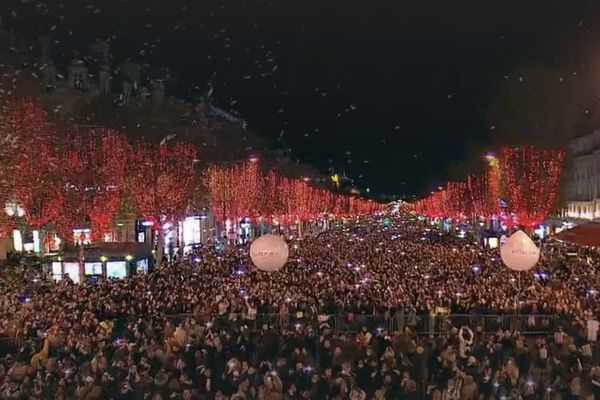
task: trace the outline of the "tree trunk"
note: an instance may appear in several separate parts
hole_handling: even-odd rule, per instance
[[[84,245],[82,242],[79,246],[79,283],[83,283],[84,282],[85,272],[85,260]]]
[[[164,253],[164,231],[161,226],[157,231],[157,253],[156,251],[157,257],[157,262],[158,266],[162,266],[162,261]]]

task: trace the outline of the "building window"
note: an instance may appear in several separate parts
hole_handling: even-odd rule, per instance
[[[83,89],[84,87],[84,78],[83,73],[79,72],[74,72],[74,78],[73,83],[74,81],[74,87],[77,89]]]

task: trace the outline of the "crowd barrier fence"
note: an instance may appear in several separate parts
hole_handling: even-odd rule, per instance
[[[477,315],[473,314],[427,315],[360,315],[348,314],[326,315],[309,315],[305,313],[287,315],[273,314],[257,314],[252,317],[241,314],[206,315],[180,314],[171,316],[172,323],[181,323],[190,318],[200,322],[211,323],[216,320],[225,323],[232,320],[243,321],[250,329],[259,330],[265,325],[290,330],[298,329],[302,327],[310,327],[314,329],[327,328],[337,333],[358,333],[363,327],[372,332],[378,331],[399,332],[408,331],[422,335],[445,335],[454,327],[459,328],[464,325],[474,329],[480,327],[484,333],[494,333],[500,330],[518,331],[525,335],[542,335],[552,333],[561,321],[557,315],[525,314],[518,314],[496,315],[487,314]]]
[[[567,326],[569,321],[558,315],[532,314],[476,314],[422,315],[407,314],[385,315],[359,315],[347,314],[325,315],[312,315],[305,313],[298,313],[286,315],[274,314],[257,314],[253,316],[226,313],[221,315],[177,314],[169,316],[168,320],[175,325],[189,323],[192,319],[197,323],[213,326],[217,329],[228,326],[232,323],[242,323],[252,330],[257,331],[269,326],[288,331],[311,328],[315,331],[322,329],[328,329],[337,334],[349,334],[358,333],[364,328],[371,332],[384,331],[391,333],[408,331],[421,336],[434,336],[447,335],[452,329],[467,326],[473,330],[479,329],[488,334],[504,331],[517,331],[530,337],[552,335],[560,325]],[[43,341],[39,338],[14,338],[3,336],[0,340],[0,357],[10,354],[15,354],[27,342],[40,349]],[[594,360],[600,361],[600,344],[592,346]],[[126,325],[115,323],[116,326]]]

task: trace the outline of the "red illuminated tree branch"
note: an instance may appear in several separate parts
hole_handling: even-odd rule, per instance
[[[542,222],[548,215],[556,199],[565,155],[563,151],[542,149],[531,146],[523,146],[519,147],[503,147],[502,152],[501,168],[504,189],[508,202],[508,208],[510,212],[515,214],[518,220],[518,224],[528,227],[532,227]]]
[[[467,191],[467,186],[465,182],[448,182],[446,186],[446,216],[457,220],[464,219],[466,215]]]
[[[208,189],[212,207],[218,219],[222,221],[228,218],[236,220],[240,218],[247,217],[256,216],[260,214],[261,192],[263,181],[257,162],[249,161],[228,166],[212,166],[208,168],[207,175]]]
[[[62,168],[64,178],[62,187],[64,198],[61,211],[56,226],[59,233],[63,238],[70,239],[74,228],[90,228],[93,240],[98,240],[110,229],[110,225],[117,213],[124,181],[128,154],[128,145],[124,136],[117,132],[105,129],[86,128],[74,131],[65,141]]]
[[[224,168],[212,165],[210,165],[206,173],[206,179],[210,202],[211,206],[216,217],[220,221],[224,221],[231,213],[232,206],[231,205],[232,200],[233,182],[229,177],[228,170]]]
[[[248,161],[236,165],[233,169],[233,173],[235,185],[234,197],[236,198],[237,208],[237,217],[248,217],[258,215],[259,209],[259,205],[260,191],[262,183],[258,163],[252,161]]]
[[[173,146],[167,146],[167,144],[155,145],[144,142],[138,142],[133,148],[129,171],[129,179],[140,216],[157,223],[173,222],[185,214],[192,193],[197,153],[195,146],[187,143],[178,143]]]
[[[261,193],[259,199],[259,203],[258,210],[259,216],[266,218],[278,217],[284,214],[285,210],[284,209],[285,205],[281,190],[281,186],[283,182],[280,176],[272,171],[270,171],[263,176],[261,188]]]
[[[60,190],[60,180],[62,176],[60,168],[59,153],[56,147],[58,142],[54,127],[48,120],[45,112],[34,100],[10,98],[2,107],[2,111],[0,115],[0,134],[2,138],[0,156],[3,179],[1,183],[2,199],[1,197],[2,209],[6,203],[18,206],[25,211],[24,220],[31,228],[39,228],[57,219],[62,205],[62,194]],[[13,217],[8,225],[0,221],[2,227],[10,228],[15,221]]]
[[[432,193],[431,195],[417,201],[412,207],[414,211],[420,214],[425,215],[430,218],[444,218],[448,216],[447,201],[447,194],[446,190],[441,190]]]
[[[127,182],[141,217],[160,223],[173,222],[185,215],[193,189],[195,173],[196,149],[191,144],[155,145],[145,142],[137,143],[132,149],[121,133],[101,128],[78,128],[67,124],[58,128],[35,101],[24,99],[11,99],[2,104],[0,115],[0,207],[17,204],[26,211],[22,218],[30,228],[42,228],[52,223],[63,239],[70,240],[74,228],[91,228],[92,240],[98,240],[108,231],[118,212],[123,188]],[[212,208],[219,219],[250,217],[276,217],[289,221],[313,219],[331,213],[342,216],[363,214],[382,209],[384,205],[353,196],[336,193],[315,187],[303,180],[283,178],[274,172],[261,174],[258,163],[248,161],[224,167],[209,166],[206,176],[208,190]],[[14,227],[15,219],[0,211],[0,237],[8,232]]]
[[[282,177],[271,171],[262,175],[256,162],[245,162],[240,164],[222,167],[218,166],[210,166],[207,172],[206,177],[211,205],[217,218],[222,221],[228,218],[234,219],[249,216],[268,218],[274,217],[285,223],[318,218],[325,214],[332,213],[340,216],[364,214],[383,209],[382,204],[343,194],[339,194],[323,189],[313,187],[302,179],[293,179]]]
[[[489,173],[484,173],[486,174],[475,176],[474,174],[467,177],[466,183],[467,191],[466,212],[467,216],[473,220],[476,220],[480,218],[488,218],[497,212],[497,207],[499,196],[490,181],[490,177]]]

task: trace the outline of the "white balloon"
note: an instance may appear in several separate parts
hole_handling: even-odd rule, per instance
[[[270,234],[266,234],[253,241],[250,248],[250,256],[254,264],[259,270],[266,271],[278,271],[284,266],[288,259],[289,253],[289,248],[282,236]]]
[[[526,233],[519,230],[511,235],[502,246],[500,250],[502,260],[509,269],[516,271],[526,271],[531,269],[536,265],[539,260],[540,254],[540,250]]]

